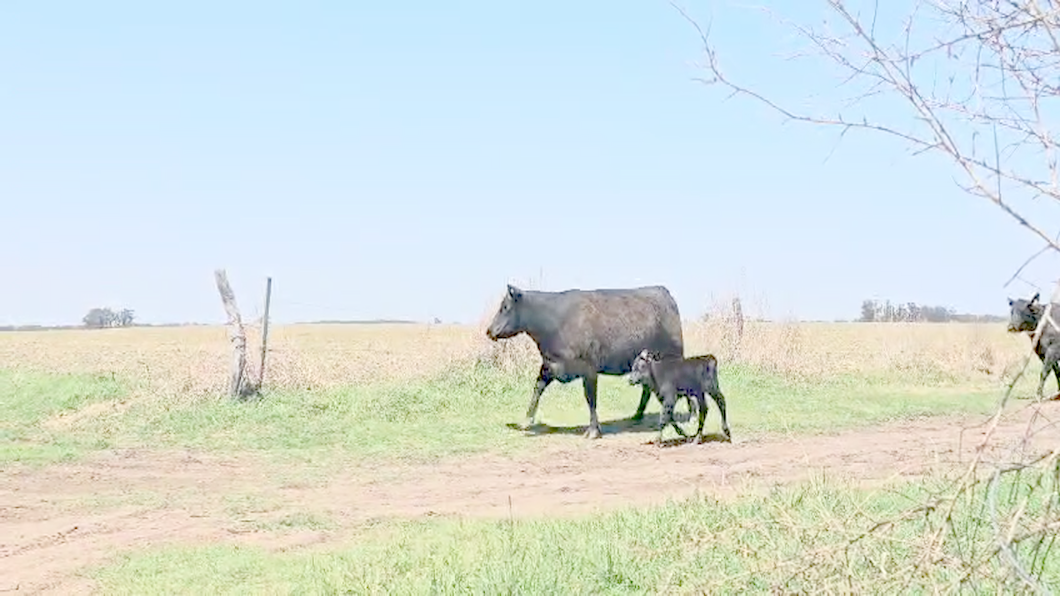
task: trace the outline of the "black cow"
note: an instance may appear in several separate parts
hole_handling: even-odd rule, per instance
[[[1039,343],[1034,348],[1036,354],[1042,362],[1042,369],[1039,383],[1037,389],[1037,397],[1041,400],[1045,381],[1051,372],[1060,387],[1060,331],[1046,322],[1041,335]],[[1036,293],[1029,301],[1025,299],[1008,300],[1010,307],[1010,319],[1007,331],[1012,333],[1027,332],[1032,338],[1046,307],[1039,302],[1040,293]],[[1055,321],[1060,315],[1060,304],[1054,303],[1050,316]]]
[[[709,354],[687,358],[675,357],[664,357],[645,349],[635,359],[628,380],[630,384],[640,384],[657,393],[662,401],[658,444],[662,446],[662,437],[666,426],[672,424],[675,430],[683,437],[687,436],[673,419],[673,409],[678,396],[695,397],[698,408],[698,427],[695,435],[697,444],[704,441],[702,433],[707,412],[706,395],[710,395],[718,407],[722,420],[722,429],[727,440],[731,443],[731,433],[727,420],[725,399],[720,389],[717,374],[717,359]]]
[[[683,335],[678,307],[668,290],[663,285],[625,289],[574,290],[555,292],[523,290],[509,285],[505,296],[486,333],[491,340],[506,339],[525,332],[534,340],[541,354],[542,363],[522,428],[527,430],[533,425],[541,394],[551,382],[569,383],[581,377],[590,417],[585,437],[599,438],[601,433],[596,411],[597,381],[600,374],[617,376],[629,373],[634,359],[645,348],[670,356],[683,357]],[[651,391],[645,386],[634,419],[642,419]]]

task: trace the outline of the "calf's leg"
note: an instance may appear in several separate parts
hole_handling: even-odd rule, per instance
[[[730,443],[732,441],[730,429],[727,420],[725,399],[720,389],[716,384],[711,389],[710,394],[718,407],[722,420],[722,429],[725,436]]]
[[[583,385],[586,401],[589,409],[590,417],[590,422],[584,436],[591,439],[597,439],[601,437],[601,431],[597,416],[596,408],[597,386],[597,375],[593,372],[583,377]]]
[[[694,403],[696,412],[701,418],[706,416],[705,397],[700,396],[685,395],[689,414],[689,420],[692,420],[693,410]],[[693,397],[695,397],[695,402],[693,401]]]
[[[642,394],[641,401],[636,412],[631,419],[634,421],[638,421],[642,419],[648,402],[652,392],[650,388],[644,384]],[[692,397],[685,395],[690,415],[691,417],[693,404]],[[657,392],[655,395],[658,402],[662,405],[664,400]]]
[[[528,430],[533,426],[541,395],[553,379],[550,371],[547,365],[543,363],[540,368],[539,373],[532,396],[530,400],[525,420],[521,428],[524,430]]]
[[[657,443],[660,447],[663,443],[663,435],[667,426],[672,425],[676,432],[681,436],[687,438],[687,434],[676,423],[673,418],[673,412],[677,398],[676,392],[671,390],[665,390],[661,392],[663,402],[660,414],[660,425]]]
[[[705,424],[705,420],[708,408],[706,402],[705,397],[702,393],[698,393],[695,395],[698,409],[698,426],[695,437],[697,443],[703,443],[703,431]],[[691,412],[691,398],[689,398],[689,408]]]

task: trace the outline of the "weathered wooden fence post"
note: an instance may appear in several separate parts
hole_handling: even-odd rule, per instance
[[[238,398],[245,398],[256,393],[257,389],[246,377],[246,334],[236,302],[235,297],[228,280],[225,270],[219,268],[215,273],[215,280],[222,299],[227,316],[228,337],[234,351],[230,374],[228,391],[230,396]]]
[[[740,299],[739,297],[735,297],[732,302],[733,314],[736,325],[737,343],[741,344],[744,330],[744,316]]]
[[[734,358],[738,357],[742,345],[742,341],[744,330],[744,316],[741,303],[739,297],[735,297],[732,302],[732,308],[733,330],[732,343],[730,350]]]

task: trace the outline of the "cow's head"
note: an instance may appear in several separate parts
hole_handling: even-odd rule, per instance
[[[1030,300],[1022,299],[1009,299],[1010,311],[1010,318],[1007,331],[1012,333],[1025,332],[1033,332],[1037,327],[1042,311],[1042,305],[1038,302],[1040,293],[1036,293]]]
[[[659,355],[644,348],[633,361],[630,372],[627,378],[630,385],[641,384],[647,382],[651,376],[651,363],[658,360]]]
[[[514,286],[508,285],[506,294],[498,310],[486,331],[486,335],[492,340],[506,339],[514,336],[525,330],[520,316],[521,304],[523,297],[523,291]]]

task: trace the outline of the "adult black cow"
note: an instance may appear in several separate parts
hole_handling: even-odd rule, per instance
[[[1042,362],[1042,368],[1036,396],[1041,399],[1043,395],[1044,384],[1051,372],[1054,376],[1060,390],[1060,331],[1047,322],[1044,327],[1038,344],[1033,347],[1036,354]],[[1010,319],[1007,331],[1013,333],[1026,332],[1032,337],[1044,313],[1045,305],[1039,302],[1040,293],[1036,293],[1030,300],[1022,299],[1009,299],[1010,311]],[[1049,316],[1055,321],[1060,317],[1060,304],[1054,304]]]
[[[667,289],[661,285],[626,289],[569,290],[558,292],[523,290],[508,284],[507,293],[485,334],[493,341],[509,338],[525,332],[534,340],[540,352],[542,362],[522,429],[528,429],[533,425],[541,394],[551,382],[569,383],[581,377],[590,417],[585,437],[598,439],[601,435],[596,409],[598,375],[624,375],[630,372],[633,361],[641,351],[646,349],[666,357],[683,357],[683,333],[677,304]],[[642,418],[652,390],[645,386],[634,419]]]

